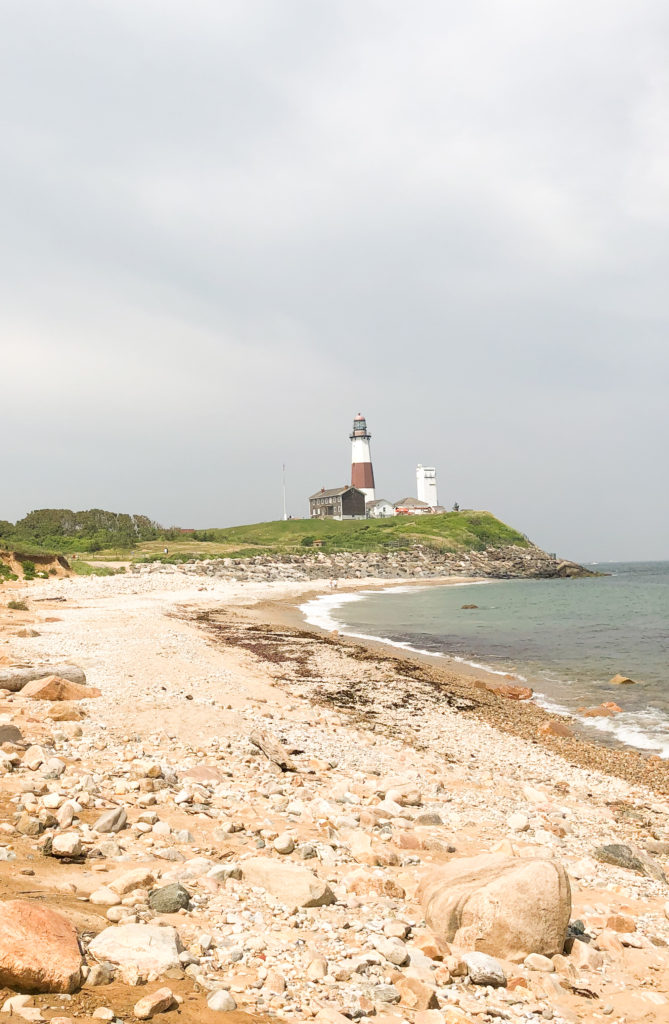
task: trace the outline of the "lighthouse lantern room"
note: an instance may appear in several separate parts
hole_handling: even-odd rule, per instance
[[[375,500],[375,487],[373,469],[371,460],[370,443],[371,435],[367,430],[366,419],[359,413],[354,419],[352,432],[350,436],[352,447],[352,465],[351,482],[352,486],[362,491],[365,495],[366,503]]]

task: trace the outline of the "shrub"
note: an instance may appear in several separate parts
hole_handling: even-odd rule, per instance
[[[306,536],[301,539],[301,546],[309,547],[313,546],[314,542],[314,537],[309,535]]]
[[[71,567],[74,574],[81,576],[95,575],[96,576],[112,576],[116,574],[118,570],[108,566],[97,565],[91,564],[81,560],[72,561]]]
[[[7,608],[11,610],[24,611],[28,611],[28,606],[25,600],[12,600],[8,602]]]
[[[4,563],[5,562],[0,561],[0,584],[7,580],[16,580],[18,577],[11,570],[9,566]]]

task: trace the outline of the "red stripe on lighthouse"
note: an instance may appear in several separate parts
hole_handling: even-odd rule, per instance
[[[361,489],[374,489],[375,485],[374,480],[373,468],[371,463],[352,463],[352,478],[351,480],[352,486]]]

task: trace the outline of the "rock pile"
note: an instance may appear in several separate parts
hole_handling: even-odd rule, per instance
[[[557,559],[533,545],[527,547],[509,546],[454,554],[423,545],[414,545],[384,553],[345,552],[327,553],[320,551],[313,554],[260,556],[249,558],[228,558],[187,562],[183,570],[206,576],[249,581],[304,581],[316,579],[405,578],[434,578],[454,575],[472,577],[517,578],[553,578],[586,576],[594,574],[575,563]],[[132,572],[174,572],[176,567],[158,562],[131,565]]]

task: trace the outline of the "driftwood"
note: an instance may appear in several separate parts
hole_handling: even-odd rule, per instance
[[[279,767],[282,772],[293,771],[297,771],[296,767],[283,744],[265,732],[260,730],[255,730],[249,737],[252,744],[259,748],[267,757],[271,761]]]
[[[47,664],[42,666],[34,667],[18,666],[0,669],[0,687],[13,692],[19,692],[28,682],[54,675],[72,682],[84,685],[86,684],[86,677],[84,671],[77,666],[69,664]]]

